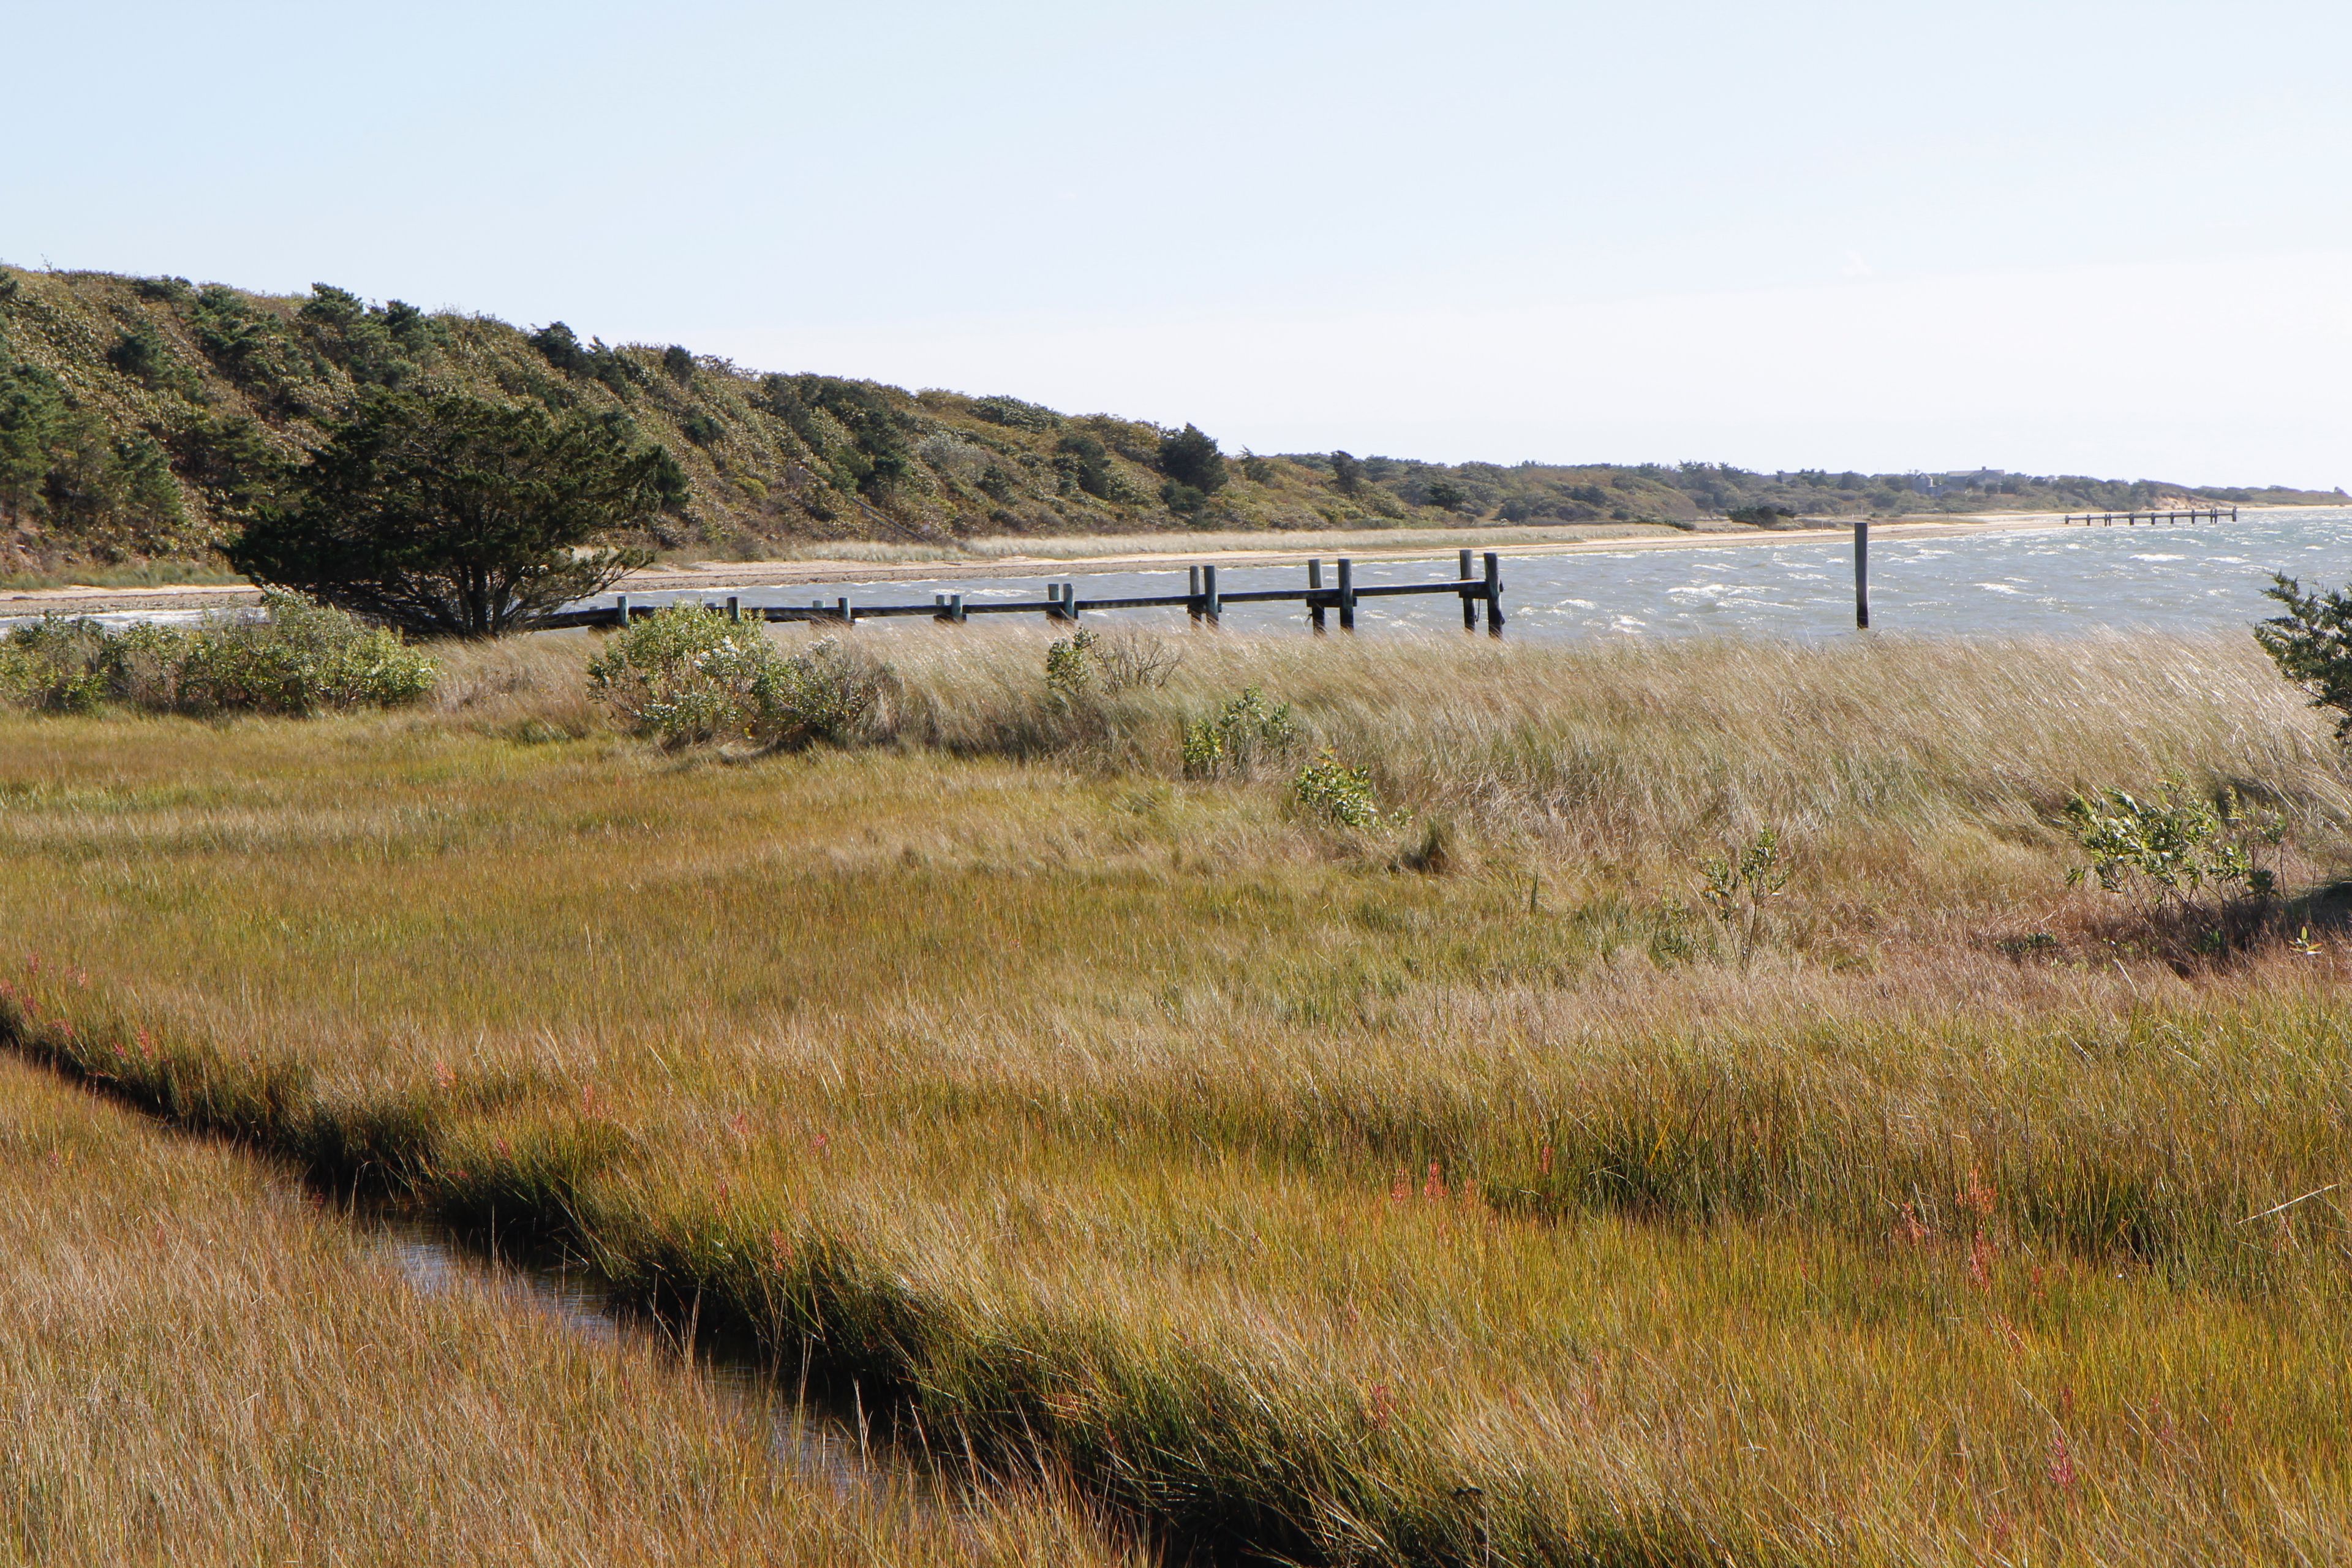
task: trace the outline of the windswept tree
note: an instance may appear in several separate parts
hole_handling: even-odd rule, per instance
[[[2337,716],[2337,738],[2352,743],[2352,595],[2338,589],[2305,595],[2296,578],[2274,574],[2273,585],[2263,593],[2284,607],[2285,613],[2257,626],[2253,635],[2287,679],[2304,688],[2314,706],[2330,710]]]
[[[233,564],[259,583],[289,590],[419,635],[480,637],[524,628],[568,601],[596,594],[651,558],[648,552],[591,545],[600,535],[642,524],[686,494],[684,475],[666,447],[637,444],[625,420],[577,416],[557,419],[537,405],[509,406],[457,395],[373,390],[289,481],[287,500],[264,509],[225,552]]]

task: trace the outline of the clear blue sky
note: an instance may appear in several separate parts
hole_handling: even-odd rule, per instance
[[[0,258],[299,289],[314,281],[628,341],[678,342],[762,369],[816,369],[1202,425],[1234,449],[1351,449],[1444,458],[1730,460],[1748,467],[1998,468],[2352,486],[2352,5],[2309,4],[1917,4],[977,5],[26,5],[0,0],[9,148],[0,159]]]

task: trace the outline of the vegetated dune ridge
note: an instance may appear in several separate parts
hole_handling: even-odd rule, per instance
[[[718,1317],[906,1403],[950,1456],[1037,1456],[1192,1542],[1359,1563],[2312,1561],[2343,1556],[2352,1521],[2347,1469],[2345,942],[2319,902],[2305,937],[2226,960],[2174,959],[2109,896],[2068,885],[2059,808],[2079,788],[2238,785],[2283,815],[2293,889],[2342,864],[2352,781],[2326,729],[2245,643],[2139,637],[2038,644],[1508,646],[1201,638],[1168,687],[1108,697],[1049,691],[1036,637],[891,631],[897,691],[868,747],[744,759],[658,752],[605,725],[563,640],[457,650],[436,711],[299,721],[0,718],[0,950],[14,954],[0,1026],[13,1043],[185,1125],[220,1129],[451,1221],[574,1247],[628,1289]],[[1250,685],[1294,706],[1302,739],[1252,777],[1186,778],[1177,732]],[[1795,875],[1752,926],[1701,911],[1702,861],[1779,829]],[[1324,746],[1369,771],[1382,817],[1342,830],[1290,798],[1291,771]]]
[[[893,1487],[855,1489],[777,1464],[760,1420],[649,1341],[592,1342],[523,1300],[461,1284],[427,1296],[408,1288],[346,1222],[299,1197],[245,1153],[174,1136],[18,1060],[0,1064],[0,1239],[9,1286],[0,1296],[0,1399],[12,1437],[0,1457],[0,1541],[12,1563],[202,1565],[268,1563],[890,1564],[981,1561],[1055,1567],[1118,1560],[1078,1513],[1014,1492],[949,1513]]]
[[[0,268],[0,575],[35,581],[109,565],[132,582],[155,580],[157,561],[202,569],[264,467],[298,459],[367,387],[445,388],[591,415],[667,447],[683,463],[690,494],[636,541],[678,556],[761,557],[813,542],[877,541],[937,546],[980,537],[1458,526],[1467,519],[1493,523],[1643,522],[1678,525],[1732,513],[1836,514],[2147,507],[2169,500],[2342,501],[2340,493],[2189,488],[2164,482],[1989,475],[1920,496],[1905,476],[1815,472],[1769,477],[1716,464],[1433,464],[1326,453],[1272,457],[1234,452],[1208,476],[1171,464],[1159,426],[1106,415],[1067,415],[1012,396],[908,390],[825,374],[759,374],[681,345],[606,345],[557,322],[529,331],[493,319],[364,301],[322,283],[305,298],[278,298],[183,279]]]

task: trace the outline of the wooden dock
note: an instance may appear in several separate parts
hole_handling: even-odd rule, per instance
[[[2064,524],[2113,525],[2119,521],[2126,525],[2187,523],[2204,521],[2237,521],[2237,509],[2233,506],[2224,509],[2219,507],[2181,510],[2113,513],[2115,512],[2064,514]]]
[[[845,596],[801,605],[743,605],[740,595],[703,605],[731,618],[772,622],[824,622],[850,627],[861,619],[920,616],[957,625],[974,616],[1042,614],[1050,621],[1075,622],[1089,612],[1142,608],[1183,608],[1196,624],[1217,626],[1227,605],[1288,602],[1300,604],[1312,631],[1323,633],[1333,612],[1342,631],[1354,630],[1358,605],[1363,599],[1421,595],[1451,595],[1460,598],[1465,630],[1477,630],[1482,614],[1488,635],[1501,637],[1506,618],[1498,553],[1483,552],[1483,571],[1474,569],[1474,552],[1462,550],[1455,576],[1423,583],[1359,584],[1349,557],[1337,557],[1330,582],[1319,559],[1308,562],[1303,587],[1224,590],[1214,565],[1192,566],[1184,593],[1081,598],[1075,581],[1046,583],[1045,599],[971,602],[961,593],[936,593],[929,604],[858,604]],[[661,605],[638,603],[621,594],[614,605],[559,611],[534,622],[534,629],[616,627],[656,613]]]

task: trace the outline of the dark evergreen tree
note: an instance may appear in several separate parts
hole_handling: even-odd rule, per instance
[[[254,578],[419,634],[478,637],[522,628],[566,602],[600,592],[651,555],[636,549],[584,549],[602,533],[646,524],[660,507],[683,498],[684,478],[671,454],[658,445],[633,446],[614,421],[555,418],[536,405],[508,406],[458,395],[371,391],[291,481],[288,502],[267,507],[225,551],[234,566]]]
[[[1158,467],[1170,481],[1191,488],[1204,496],[1213,494],[1227,482],[1226,466],[1216,441],[1189,423],[1181,431],[1163,435],[1159,447]]]

